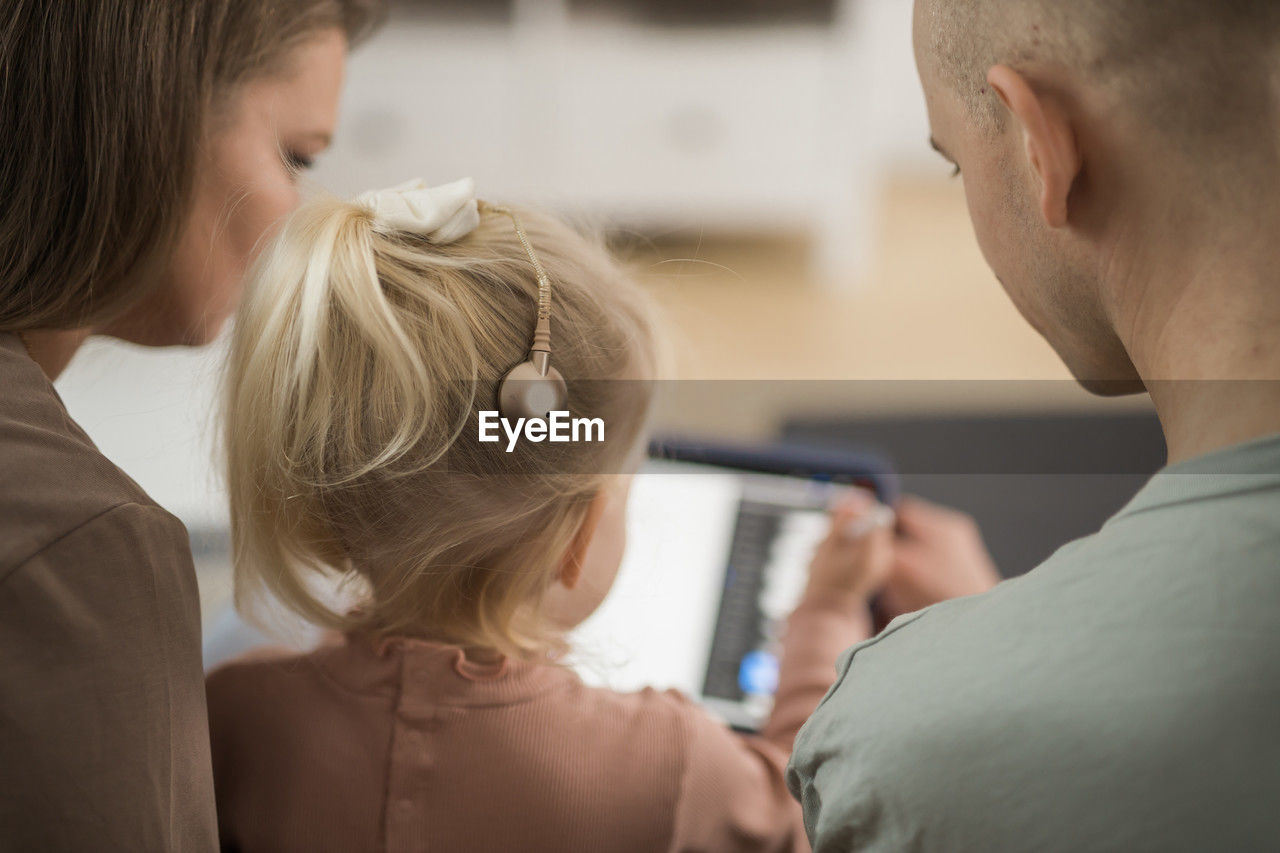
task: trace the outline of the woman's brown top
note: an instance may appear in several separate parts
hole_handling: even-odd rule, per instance
[[[187,534],[181,523],[151,500],[140,487],[106,459],[70,417],[55,390],[16,336],[0,333],[0,850],[215,850],[217,839],[201,662],[199,601]]]

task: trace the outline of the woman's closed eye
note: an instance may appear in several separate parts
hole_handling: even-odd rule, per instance
[[[296,176],[305,171],[309,170],[314,167],[315,163],[314,158],[292,151],[285,151],[282,155],[286,166],[292,174]]]

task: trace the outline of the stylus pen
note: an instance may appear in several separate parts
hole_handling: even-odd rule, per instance
[[[867,535],[877,529],[893,527],[896,521],[896,514],[892,508],[886,505],[877,503],[863,515],[845,525],[841,530],[841,535],[845,538],[851,540],[857,539]]]

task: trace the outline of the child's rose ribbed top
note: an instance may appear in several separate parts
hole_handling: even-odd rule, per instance
[[[377,645],[356,637],[309,654],[249,659],[223,667],[208,679],[208,699],[222,844],[241,851],[515,851],[808,850],[797,804],[787,791],[783,774],[795,734],[830,686],[838,653],[868,634],[863,618],[810,604],[798,609],[788,622],[781,679],[773,714],[759,737],[736,735],[679,693],[650,690],[625,694],[586,686],[569,670],[553,665],[510,662],[485,666],[468,661],[458,648],[410,640],[393,640]]]

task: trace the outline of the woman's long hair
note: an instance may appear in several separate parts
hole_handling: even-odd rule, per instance
[[[355,41],[379,18],[380,0],[11,0],[0,17],[0,279],[0,331],[82,328],[107,322],[157,286],[188,216],[200,144],[230,95],[246,80],[275,71],[299,43],[323,28],[340,28]]]

